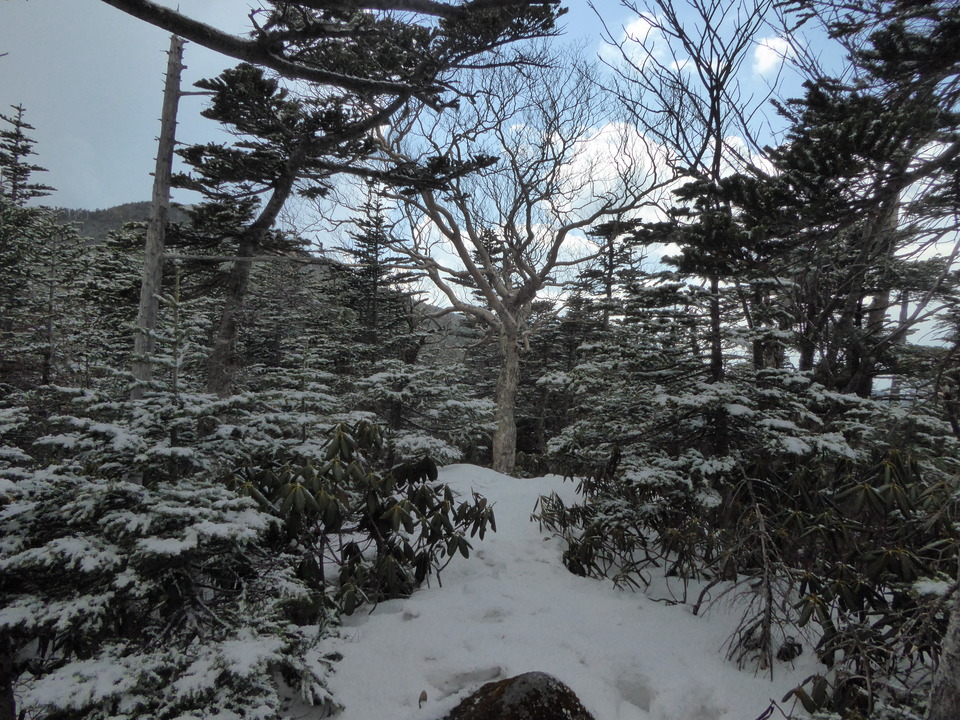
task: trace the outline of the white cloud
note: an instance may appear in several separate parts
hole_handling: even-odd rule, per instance
[[[783,37],[775,36],[759,39],[754,52],[753,71],[759,75],[765,75],[780,68],[783,61],[795,53],[789,39]]]
[[[643,43],[647,41],[655,28],[655,20],[653,16],[641,14],[624,27],[625,34],[625,38],[635,42]]]
[[[603,59],[609,62],[615,62],[624,55],[634,64],[641,67],[652,57],[658,57],[663,51],[664,42],[655,16],[643,13],[639,15],[630,22],[622,27],[623,31],[618,39],[618,46],[606,44],[601,48],[600,54]]]
[[[559,188],[550,197],[551,212],[567,220],[585,217],[596,211],[600,205],[619,206],[630,204],[632,199],[641,195],[653,184],[666,165],[662,149],[643,136],[632,124],[611,122],[594,128],[578,140],[576,149],[566,160],[561,170]]]

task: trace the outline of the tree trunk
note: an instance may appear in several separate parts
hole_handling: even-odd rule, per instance
[[[901,293],[899,300],[900,305],[898,323],[897,327],[898,331],[906,327],[908,322],[910,311],[909,312],[910,294],[909,289],[904,289]],[[900,396],[901,373],[899,368],[895,368],[892,379],[890,390],[890,398],[892,402],[899,402]],[[906,343],[906,332],[901,332],[895,341],[896,346],[904,346]]]
[[[711,292],[710,307],[710,382],[720,382],[723,378],[723,361],[721,316],[719,278],[716,274],[710,277],[710,288]]]
[[[763,306],[767,300],[760,285],[755,283],[752,288],[752,299],[753,313],[749,312],[749,307],[744,297],[743,302],[748,327],[755,337],[752,342],[753,370],[760,370],[766,368],[767,343],[760,333],[760,329],[763,325]]]
[[[816,347],[815,341],[808,336],[809,332],[805,329],[803,334],[798,338],[799,352],[798,368],[800,372],[808,372],[813,370]]]
[[[867,310],[866,322],[863,332],[863,336],[859,342],[861,349],[856,367],[846,389],[864,398],[870,397],[873,390],[873,382],[877,372],[877,360],[875,352],[883,331],[886,314],[890,304],[890,291],[887,289],[876,294]]]
[[[874,268],[880,271],[879,283],[885,284],[894,257],[896,232],[899,216],[899,195],[883,203],[876,216],[867,222],[861,234],[861,247],[852,266],[850,289],[845,300],[842,313],[836,324],[838,339],[847,349],[847,359],[837,389],[867,398],[872,391],[873,379],[876,373],[876,354],[889,301],[889,291],[883,288],[872,294],[866,285],[869,269]],[[873,294],[873,299],[864,314],[864,304],[866,297]]]
[[[180,82],[184,41],[172,35],[168,57],[167,73],[164,89],[160,136],[154,176],[151,213],[146,236],[144,262],[134,348],[133,376],[136,382],[131,392],[131,399],[141,399],[143,394],[143,384],[151,380],[153,375],[153,365],[151,356],[155,348],[155,334],[159,295],[162,279],[162,268],[165,234],[169,216],[171,175],[175,141],[176,120],[180,93]]]
[[[223,309],[211,352],[207,359],[208,369],[208,390],[223,398],[233,394],[237,370],[236,349],[240,318],[247,292],[253,261],[293,189],[305,158],[310,137],[304,137],[288,159],[282,173],[275,182],[270,198],[257,218],[240,237],[235,260],[228,275]]]
[[[252,263],[251,259],[235,260],[226,279],[224,302],[216,336],[208,360],[208,390],[222,398],[229,396],[233,393],[237,367],[236,352],[236,342],[239,329],[240,317],[247,292]],[[241,258],[253,258],[259,245],[256,237],[249,232],[240,239],[236,255]]]
[[[954,592],[953,606],[949,624],[942,643],[942,653],[930,696],[926,720],[957,720],[960,716],[960,589]]]
[[[866,324],[857,340],[859,361],[845,391],[855,393],[861,397],[869,397],[872,393],[874,379],[877,373],[877,351],[882,340],[887,311],[890,305],[891,292],[886,280],[895,261],[896,235],[899,219],[899,199],[887,213],[878,232],[878,239],[874,242],[881,242],[885,246],[880,282],[884,284],[874,295],[866,315]]]
[[[515,468],[517,435],[515,413],[515,409],[519,380],[519,344],[516,329],[504,328],[501,330],[500,347],[502,364],[496,387],[495,403],[496,407],[496,426],[493,437],[492,464],[494,470],[506,474],[512,474]]]

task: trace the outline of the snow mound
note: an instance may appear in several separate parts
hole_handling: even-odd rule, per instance
[[[708,614],[694,617],[686,606],[660,604],[639,593],[615,590],[610,583],[571,575],[561,563],[562,543],[540,531],[530,519],[537,497],[556,491],[566,503],[576,500],[574,484],[555,476],[519,480],[471,465],[454,465],[441,469],[440,479],[465,496],[474,490],[494,502],[498,533],[470,540],[474,549],[468,561],[458,557],[441,576],[409,598],[382,603],[369,614],[361,611],[348,619],[329,651],[343,655],[328,686],[345,709],[339,720],[367,720],[374,718],[433,720],[449,712],[457,703],[486,682],[532,671],[548,672],[570,686],[593,716],[607,720],[742,720],[755,717],[816,669],[808,652],[796,668],[780,668],[775,681],[743,672],[724,660],[721,648],[739,617],[735,608],[714,607]],[[419,707],[421,692],[429,698]]]

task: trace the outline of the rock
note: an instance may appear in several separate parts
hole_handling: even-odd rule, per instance
[[[504,680],[488,683],[464,700],[446,716],[443,720],[594,720],[571,689],[553,676],[540,672],[530,672]]]

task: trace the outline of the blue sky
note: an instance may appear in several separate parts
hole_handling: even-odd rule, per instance
[[[129,16],[97,0],[0,0],[0,53],[8,53],[0,59],[0,113],[9,114],[9,105],[23,104],[27,121],[35,127],[37,163],[50,170],[41,179],[58,189],[44,203],[65,207],[102,208],[149,198],[165,66],[169,35],[161,30]],[[183,12],[240,32],[245,25],[247,3],[230,0],[180,0],[177,4]],[[601,49],[601,23],[584,0],[568,0],[569,13],[563,18],[567,39],[584,39],[592,52]],[[181,101],[178,140],[189,143],[215,139],[216,127],[198,116],[204,99],[188,96]],[[233,62],[190,43],[185,54],[184,88],[201,78],[215,75]],[[622,28],[637,18],[616,0],[596,0],[595,4],[610,28]]]
[[[49,170],[41,179],[59,190],[44,202],[65,207],[99,208],[150,198],[151,176],[162,97],[162,86],[170,35],[96,0],[0,0],[0,51],[8,54],[0,59],[0,102],[6,115],[10,105],[23,104],[27,121],[35,127],[37,162]],[[216,74],[230,63],[203,49],[190,45],[186,55],[185,86],[202,77]],[[197,141],[204,139],[211,123],[197,118],[202,102],[200,98],[184,98],[181,104],[180,140]],[[238,4],[230,0],[181,0],[184,11],[203,7],[206,18],[219,7],[220,11]]]

